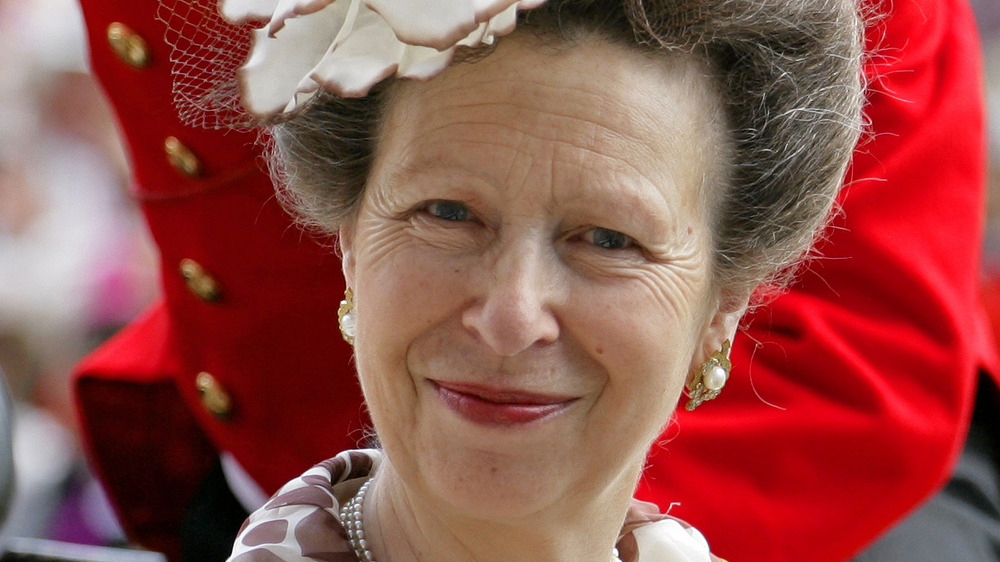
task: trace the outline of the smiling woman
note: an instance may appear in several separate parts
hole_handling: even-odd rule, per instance
[[[382,450],[344,453],[292,482],[248,521],[234,551],[234,559],[430,560],[670,561],[711,559],[700,533],[631,499],[650,447],[670,419],[686,386],[695,406],[725,384],[728,346],[755,287],[776,278],[801,256],[829,211],[860,126],[860,24],[853,1],[550,1],[519,16],[517,30],[491,47],[456,52],[458,62],[439,65],[430,81],[383,80],[381,71],[360,87],[329,87],[319,64],[311,79],[323,86],[276,97],[287,121],[274,128],[274,167],[292,201],[313,224],[339,234],[345,276],[358,374]],[[509,2],[476,16],[477,23],[517,9]],[[355,1],[338,21],[350,32],[351,9],[375,18]],[[358,91],[364,99],[340,99],[335,94]]]
[[[711,290],[711,241],[703,177],[718,177],[723,165],[707,156],[725,153],[719,105],[695,59],[680,58],[672,65],[648,66],[642,54],[593,40],[561,52],[526,37],[512,37],[479,64],[453,67],[428,83],[401,83],[390,101],[369,183],[355,218],[340,228],[346,280],[356,291],[358,373],[382,444],[391,459],[372,488],[373,504],[397,487],[420,521],[432,513],[456,525],[466,518],[516,524],[520,559],[552,549],[576,561],[615,539],[648,448],[674,409],[686,377],[706,349],[717,349],[734,331],[739,309],[720,309],[718,293]],[[586,513],[594,519],[574,530],[586,535],[554,541],[534,521],[566,521]],[[662,96],[671,99],[671,112],[642,114],[628,108],[653,106]],[[670,142],[691,135],[691,142]]]

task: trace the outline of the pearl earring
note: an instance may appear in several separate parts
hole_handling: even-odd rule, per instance
[[[691,412],[705,401],[714,399],[718,396],[728,380],[731,367],[731,363],[728,357],[731,344],[727,339],[723,344],[722,349],[712,354],[701,366],[687,386],[689,400],[684,408]]]
[[[338,314],[339,326],[342,336],[346,342],[353,346],[356,335],[356,320],[354,314],[354,297],[352,289],[348,287],[345,291],[345,297],[340,303]]]

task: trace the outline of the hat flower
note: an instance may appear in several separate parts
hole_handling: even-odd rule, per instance
[[[250,55],[239,71],[243,106],[256,117],[270,117],[292,112],[322,89],[341,97],[363,97],[378,82],[390,76],[426,80],[441,72],[450,62],[457,46],[473,47],[492,43],[495,37],[509,33],[515,28],[517,10],[535,8],[546,0],[219,0],[222,17],[236,25],[263,22],[263,26],[253,30]]]

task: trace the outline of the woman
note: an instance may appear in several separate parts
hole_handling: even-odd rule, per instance
[[[858,133],[860,26],[853,1],[551,1],[541,4],[447,2],[411,8],[370,0],[371,9],[356,2],[264,6],[226,2],[222,12],[235,21],[270,17],[243,72],[244,103],[261,118],[285,112],[274,132],[276,169],[296,205],[316,224],[339,234],[347,287],[341,330],[354,347],[359,378],[382,450],[345,452],[294,480],[249,519],[236,543],[233,559],[440,560],[708,560],[708,547],[698,532],[631,500],[647,453],[688,387],[690,409],[718,394],[728,375],[728,343],[756,287],[773,281],[804,253],[830,208]],[[511,30],[518,7],[517,29],[489,49],[478,44]],[[381,80],[392,74],[426,80]]]

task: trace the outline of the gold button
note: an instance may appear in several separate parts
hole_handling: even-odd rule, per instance
[[[180,263],[179,270],[189,291],[196,296],[201,299],[208,302],[214,302],[220,299],[221,295],[221,289],[219,283],[196,261],[189,259],[183,259]]]
[[[230,417],[232,410],[232,403],[229,395],[215,377],[206,372],[202,372],[197,375],[195,383],[200,396],[201,401],[206,410],[218,418],[225,419]]]
[[[176,137],[170,136],[165,139],[164,144],[164,151],[171,166],[180,173],[188,177],[197,177],[201,175],[201,165],[199,160],[192,150],[187,147]]]
[[[136,68],[145,68],[150,62],[150,53],[147,44],[144,39],[127,26],[118,22],[109,25],[107,29],[107,39],[114,53],[123,61]]]

